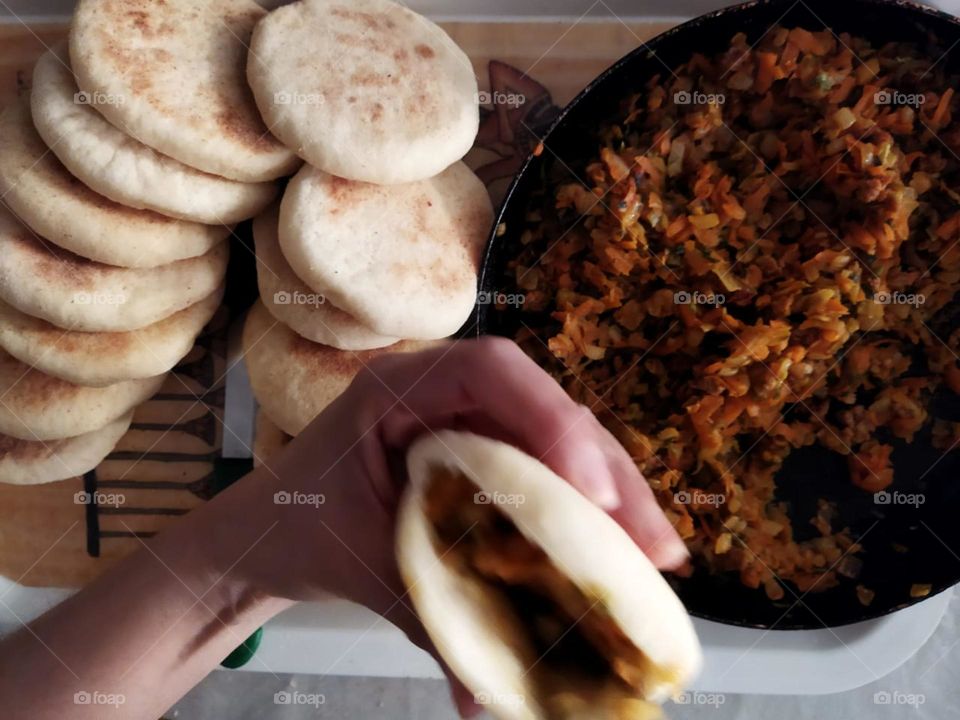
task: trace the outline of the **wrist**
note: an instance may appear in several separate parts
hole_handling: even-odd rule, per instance
[[[261,622],[291,606],[293,602],[275,595],[256,567],[270,560],[277,526],[273,504],[261,496],[265,486],[255,474],[244,478],[190,514],[170,533],[170,539],[177,545],[176,551],[191,556],[195,581],[201,589],[203,603],[213,608],[212,601],[227,614],[239,619],[242,614],[253,613],[262,618]]]

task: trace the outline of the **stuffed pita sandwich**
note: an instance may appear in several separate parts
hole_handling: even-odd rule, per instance
[[[410,482],[399,512],[397,547],[400,570],[416,610],[445,662],[497,719],[510,720],[643,720],[660,717],[659,703],[682,692],[701,667],[701,650],[688,614],[663,577],[618,524],[542,463],[509,445],[468,433],[446,431],[421,438],[406,456]]]

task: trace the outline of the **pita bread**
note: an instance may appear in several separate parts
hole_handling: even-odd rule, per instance
[[[395,184],[431,178],[467,154],[473,145],[479,126],[478,84],[469,58],[440,27],[404,6],[389,0],[302,0],[275,10],[259,23],[253,35],[247,72],[259,109],[275,134],[313,166],[340,177],[380,184]]]
[[[261,410],[256,413],[256,421],[254,434],[253,463],[255,468],[266,464],[269,468],[269,463],[272,457],[282,451],[292,439],[271,421]]]
[[[444,659],[463,682],[479,696],[520,700],[489,705],[496,717],[512,720],[558,717],[597,720],[649,717],[651,703],[679,694],[698,672],[703,660],[694,629],[684,607],[655,567],[615,521],[537,460],[507,444],[467,433],[443,431],[423,436],[408,450],[407,461],[410,486],[401,503],[397,532],[397,556],[401,572],[419,616]],[[466,564],[457,564],[456,545],[450,550],[424,508],[428,490],[437,482],[448,482],[464,477],[476,491],[457,500],[479,533],[462,544],[479,550],[489,536],[478,506],[492,506],[514,526],[525,542],[542,551],[544,564],[567,579],[594,606],[602,602],[604,614],[644,658],[640,696],[612,674],[605,680],[557,666],[533,643],[530,622],[522,619],[501,580],[497,587]],[[590,626],[580,613],[569,628]],[[556,692],[569,712],[556,711]]]
[[[219,308],[225,290],[223,285],[205,299],[152,325],[130,332],[79,332],[64,330],[45,321],[25,314],[0,300],[0,347],[18,360],[44,373],[80,385],[100,387],[123,381],[153,377],[170,371],[191,351],[197,337]]]
[[[230,235],[230,227],[210,226],[169,218],[154,212],[124,207],[94,192],[70,174],[43,142],[33,127],[28,99],[22,99],[6,108],[0,115],[0,197],[5,205],[36,233],[65,249],[98,262],[127,267],[152,267],[204,254]]]
[[[169,0],[145,3],[140,0],[81,0],[76,7],[70,34],[70,60],[80,88],[96,101],[96,107],[114,126],[160,152],[198,170],[243,182],[265,182],[293,173],[299,166],[300,159],[272,136],[260,116],[245,77],[248,48],[254,25],[267,13],[252,0]]]
[[[282,250],[294,271],[314,290],[378,334],[403,338],[430,339],[446,337],[456,332],[468,318],[477,301],[477,273],[494,215],[485,186],[464,163],[457,163],[436,177],[415,183],[386,187],[344,180],[307,166],[291,182],[282,201],[279,231]]]
[[[286,434],[296,436],[349,386],[358,372],[375,357],[386,352],[413,352],[430,347],[434,344],[405,341],[384,350],[373,350],[358,353],[338,350],[306,340],[272,317],[259,300],[249,311],[243,333],[243,349],[252,388],[263,413]]]
[[[94,469],[109,455],[126,432],[131,424],[133,413],[131,412],[114,421],[103,428],[74,438],[44,442],[22,440],[0,434],[0,483],[20,485],[34,485],[60,481],[83,475]]]
[[[159,153],[114,127],[92,105],[76,101],[80,95],[69,65],[69,56],[65,42],[42,56],[35,67],[31,97],[32,117],[39,135],[71,173],[96,192],[118,203],[134,208],[152,210],[170,217],[215,225],[231,224],[255,216],[277,196],[277,183],[242,183],[202,172]]]
[[[273,317],[284,323],[304,338],[339,349],[356,351],[382,348],[396,343],[400,339],[381,336],[368,329],[351,316],[335,307],[322,296],[316,293],[300,280],[284,258],[279,245],[277,228],[280,208],[275,205],[271,210],[256,219],[253,225],[256,250],[258,282],[262,301]]]
[[[85,332],[123,332],[140,329],[158,322],[202,300],[212,294],[223,282],[229,256],[229,246],[225,241],[204,255],[153,268],[120,268],[90,261],[37,239],[0,205],[0,299],[24,313],[69,330]]]
[[[44,441],[69,438],[101,429],[153,396],[162,385],[167,375],[144,379],[127,381],[101,388],[85,387],[49,376],[20,362],[0,349],[0,434],[31,441]]]

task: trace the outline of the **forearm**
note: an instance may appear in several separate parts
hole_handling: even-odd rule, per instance
[[[242,557],[271,530],[269,517],[256,518],[240,512],[256,478],[248,477],[238,486],[183,520],[73,597],[0,644],[0,690],[5,718],[47,720],[98,718],[106,716],[104,703],[113,703],[109,717],[156,719],[263,623],[291,603],[264,596],[232,571]]]

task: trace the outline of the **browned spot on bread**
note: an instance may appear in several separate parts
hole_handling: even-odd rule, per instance
[[[341,206],[353,204],[356,200],[350,197],[358,186],[355,182],[335,176],[331,176],[327,184],[327,193],[332,201]]]
[[[378,122],[383,118],[384,110],[384,106],[378,102],[373,105],[371,113],[371,122]]]
[[[130,10],[127,14],[133,26],[142,33],[147,34],[151,29],[148,14],[144,11],[140,10]]]
[[[333,16],[356,23],[370,30],[376,30],[384,28],[391,29],[395,27],[392,20],[386,17],[366,12],[352,10],[342,7],[335,7],[330,11]]]
[[[348,381],[361,369],[362,365],[358,356],[362,357],[365,353],[355,353],[340,351],[330,347],[309,341],[290,331],[285,330],[289,336],[288,352],[291,359],[309,375]]]
[[[261,128],[257,122],[252,122],[245,112],[239,112],[236,108],[224,107],[216,113],[216,120],[223,133],[232,137],[242,143],[248,148],[257,152],[269,152],[275,149],[276,141],[266,128]]]
[[[391,75],[382,75],[368,71],[359,71],[354,73],[350,76],[349,83],[363,87],[382,87],[388,85]]]
[[[118,117],[136,127],[138,115],[148,113],[173,121],[184,128],[184,135],[205,140],[216,132],[227,143],[239,145],[244,154],[277,153],[282,146],[268,131],[260,116],[246,83],[235,81],[245,76],[249,44],[253,29],[266,12],[253,1],[184,0],[160,3],[153,0],[101,0],[102,6],[82,14],[85,42],[97,58],[92,77],[112,76],[111,85],[128,95],[123,107],[114,110]],[[201,40],[185,50],[185,39],[196,34]],[[185,78],[182,90],[174,83],[180,76]]]
[[[39,321],[37,325],[29,328],[26,332],[28,337],[40,345],[60,353],[82,353],[88,355],[121,355],[140,348],[134,332],[82,332],[76,331],[66,332],[62,329],[44,321]]]
[[[20,362],[0,349],[0,393],[5,399],[7,407],[15,412],[20,409],[44,406],[52,397],[59,401],[82,394],[88,389],[45,374]]]
[[[102,275],[111,270],[108,266],[80,257],[50,243],[43,243],[25,235],[7,238],[15,247],[9,252],[15,252],[23,261],[24,271],[39,277],[52,284],[67,284],[78,290],[94,288]]]
[[[67,440],[40,442],[27,441],[0,434],[0,460],[10,459],[24,461],[33,461],[55,456],[60,449],[69,441]]]
[[[336,38],[337,42],[347,48],[361,48],[372,52],[383,53],[385,48],[384,41],[381,36],[362,35],[343,33],[337,33]],[[331,68],[336,70],[336,65]]]
[[[436,54],[434,50],[428,46],[423,44],[420,44],[415,47],[415,51],[420,58],[427,59],[432,59]]]
[[[43,182],[89,206],[108,212],[122,219],[129,219],[153,225],[171,225],[180,222],[150,210],[139,210],[119,204],[93,191],[70,173],[46,146],[32,125],[29,107],[23,100],[6,118],[4,124],[5,137],[0,142],[4,152],[14,153],[18,163],[17,176],[22,177],[28,174],[41,177]]]

